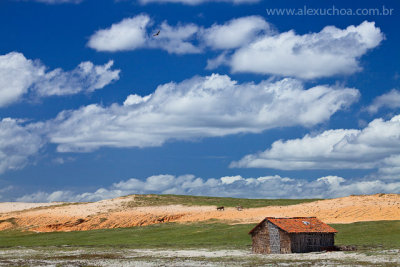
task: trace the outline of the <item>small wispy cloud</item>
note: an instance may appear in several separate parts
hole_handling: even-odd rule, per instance
[[[47,67],[37,60],[31,60],[26,58],[22,53],[13,52],[4,55],[0,55],[0,108],[21,100],[28,92],[37,97],[43,97],[69,95],[85,92],[89,93],[102,88],[119,79],[120,70],[112,70],[113,60],[103,65],[98,66],[89,61],[80,63],[76,68],[70,71],[65,71],[59,68],[47,72]]]
[[[379,96],[374,99],[372,104],[367,107],[366,109],[369,113],[374,114],[378,112],[381,108],[385,108],[392,109],[400,108],[400,91],[395,89],[393,89],[389,92]]]

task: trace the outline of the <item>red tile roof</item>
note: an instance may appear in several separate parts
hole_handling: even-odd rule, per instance
[[[315,217],[301,217],[283,218],[267,217],[248,233],[250,234],[265,221],[267,220],[275,225],[282,230],[288,233],[338,233],[335,229],[319,220]]]

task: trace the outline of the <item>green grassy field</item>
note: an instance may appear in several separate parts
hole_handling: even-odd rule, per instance
[[[215,197],[196,196],[178,195],[160,195],[151,194],[147,195],[132,195],[124,197],[126,198],[135,198],[126,205],[130,207],[147,206],[172,205],[188,205],[186,206],[211,205],[229,207],[234,207],[240,205],[246,208],[253,208],[258,207],[273,206],[277,205],[281,206],[292,205],[311,202],[316,201],[321,199],[243,199],[237,198]]]
[[[381,247],[386,248],[400,248],[400,221],[378,221],[374,222],[361,222],[349,224],[332,224],[331,226],[340,232],[336,235],[336,243],[339,245],[355,245],[359,248]]]
[[[139,227],[97,230],[90,231],[39,233],[8,231],[0,232],[0,247],[29,246],[59,246],[63,245],[78,246],[120,246],[138,248],[152,248],[161,247],[165,248],[170,247],[178,248],[219,247],[244,248],[249,245],[249,238],[247,234],[253,225],[230,225],[218,223],[207,223],[185,224],[168,223]]]
[[[153,225],[149,226],[128,228],[98,230],[78,232],[64,232],[42,233],[7,231],[0,232],[0,247],[15,247],[19,246],[28,247],[67,246],[82,246],[105,247],[109,246],[118,247],[141,248],[174,248],[178,249],[193,248],[199,248],[220,249],[227,248],[246,249],[251,247],[251,240],[248,232],[256,224],[231,225],[210,222],[206,223],[178,224],[173,223]],[[349,224],[332,224],[339,232],[336,237],[336,244],[341,245],[355,245],[361,248],[400,248],[400,221],[382,221],[378,222],[365,222]]]

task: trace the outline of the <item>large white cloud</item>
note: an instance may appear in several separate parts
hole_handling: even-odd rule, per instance
[[[361,130],[355,129],[345,129],[329,130],[316,135],[312,135],[308,134],[302,138],[284,141],[280,140],[273,143],[270,148],[260,153],[248,155],[237,162],[232,162],[231,167],[264,168],[270,168],[286,170],[325,169],[370,169],[379,168],[382,177],[387,176],[388,178],[399,179],[400,175],[400,114],[389,120],[377,119],[370,122],[368,126]]]
[[[9,118],[0,119],[0,173],[10,170],[20,169],[24,167],[34,155],[38,153],[43,146],[45,142],[43,138],[40,134],[40,126],[42,125],[32,124],[27,126],[21,121]]]
[[[197,5],[205,3],[219,2],[223,2],[237,4],[246,4],[259,2],[261,0],[139,0],[139,2],[143,4],[156,3],[162,3],[160,4],[169,3],[177,3],[189,5]]]
[[[332,26],[326,27],[318,33],[314,33],[299,35],[292,31],[276,34],[261,36],[248,45],[240,48],[234,52],[229,63],[233,72],[247,72],[278,75],[291,76],[309,79],[324,77],[341,74],[350,74],[360,70],[359,58],[369,50],[379,45],[384,37],[379,28],[376,27],[374,22],[365,22],[357,26],[352,25],[343,30]]]
[[[400,91],[395,89],[392,89],[391,91],[380,96],[376,97],[371,105],[367,107],[367,111],[373,114],[377,112],[378,112],[378,110],[385,107],[388,108],[393,109],[400,108]]]
[[[311,181],[281,177],[277,175],[254,178],[244,178],[240,176],[229,176],[216,179],[212,178],[208,179],[199,178],[192,175],[175,176],[171,175],[155,175],[143,180],[133,178],[128,180],[115,183],[108,188],[100,188],[93,192],[88,192],[79,194],[71,191],[38,192],[20,197],[16,201],[31,202],[74,201],[95,201],[132,194],[176,194],[210,196],[252,198],[330,198],[347,196],[353,194],[396,193],[400,193],[400,182],[385,182],[378,180],[347,180],[341,177],[333,176],[322,177]]]
[[[260,16],[250,16],[233,19],[221,25],[215,24],[208,28],[199,27],[193,24],[170,26],[165,22],[154,29],[160,30],[160,35],[154,37],[148,32],[151,21],[148,15],[139,15],[133,18],[125,19],[107,29],[100,30],[90,37],[88,45],[99,51],[115,51],[132,50],[140,48],[160,48],[172,53],[183,54],[198,53],[208,48],[215,50],[223,50],[222,54],[214,59],[209,59],[207,69],[216,68],[220,65],[228,65],[233,72],[246,72],[272,75],[298,77],[304,79],[309,79],[354,73],[361,70],[359,59],[370,50],[378,46],[384,38],[383,32],[374,23],[365,21],[357,26],[351,25],[344,29],[340,29],[333,26],[327,26],[319,32],[300,35],[291,30],[287,32],[280,33],[270,30],[270,25]]]
[[[169,140],[187,140],[205,137],[213,137],[241,133],[259,133],[267,129],[299,125],[304,126],[311,126],[328,120],[333,113],[348,106],[358,99],[359,93],[357,89],[341,88],[334,88],[327,86],[318,86],[305,90],[301,82],[291,79],[284,79],[276,82],[264,81],[257,84],[251,83],[239,84],[225,75],[214,74],[206,77],[197,77],[178,83],[173,82],[159,86],[153,94],[145,97],[134,95],[129,96],[123,105],[115,104],[108,107],[103,107],[95,104],[83,107],[77,110],[61,112],[56,119],[48,123],[51,129],[49,136],[52,143],[58,144],[58,151],[64,152],[75,151],[89,151],[102,147],[138,147],[159,146]]]
[[[262,17],[256,16],[249,16],[231,20],[222,25],[215,24],[210,27],[205,29],[192,23],[186,24],[179,24],[175,26],[171,26],[165,21],[154,28],[153,32],[150,33],[153,22],[148,15],[144,14],[124,19],[108,28],[97,31],[89,39],[88,46],[98,51],[112,52],[133,50],[141,48],[156,48],[165,50],[170,53],[181,54],[188,54],[199,53],[203,51],[206,46],[212,49],[228,49],[237,48],[249,43],[254,39],[257,34],[264,33],[269,30],[269,25]],[[160,31],[159,35],[153,36],[157,31]]]
[[[110,70],[114,62],[111,61],[102,66],[97,66],[90,62],[82,62],[78,67],[71,71],[64,71],[60,68],[50,71],[46,71],[46,67],[42,63],[25,58],[23,54],[16,52],[12,52],[4,55],[0,55],[0,107],[4,107],[21,99],[26,94],[30,92],[35,95],[42,97],[56,95],[69,95],[81,92],[91,92],[97,89],[100,89],[112,82],[119,79],[119,70]]]

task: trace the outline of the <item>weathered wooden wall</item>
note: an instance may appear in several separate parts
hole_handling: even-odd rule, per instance
[[[265,220],[254,229],[251,231],[252,237],[252,249],[253,253],[269,254],[274,253],[299,253],[320,251],[332,248],[334,245],[334,233],[288,233],[267,220]]]
[[[291,252],[294,253],[312,252],[317,251],[321,251],[329,247],[334,246],[334,233],[303,233],[301,234],[290,234],[291,244]]]
[[[255,253],[266,254],[270,254],[271,252],[270,243],[270,239],[268,227],[268,222],[265,222],[253,232],[252,239],[252,252]],[[291,240],[289,234],[279,229],[280,241],[280,253],[291,253]]]
[[[280,241],[281,245],[280,252],[284,254],[293,252],[291,250],[291,242],[290,235],[287,233],[281,230],[280,231]]]
[[[269,241],[270,243],[268,229],[265,224],[267,223],[265,222],[253,232],[252,237],[252,244],[253,242],[252,248],[252,252],[254,253],[269,254],[270,252]]]
[[[326,233],[309,233],[293,234],[289,234],[279,229],[280,241],[280,253],[301,253],[310,252],[321,251],[334,246],[334,234]],[[267,221],[253,232],[252,239],[252,253],[271,254],[270,239]]]

